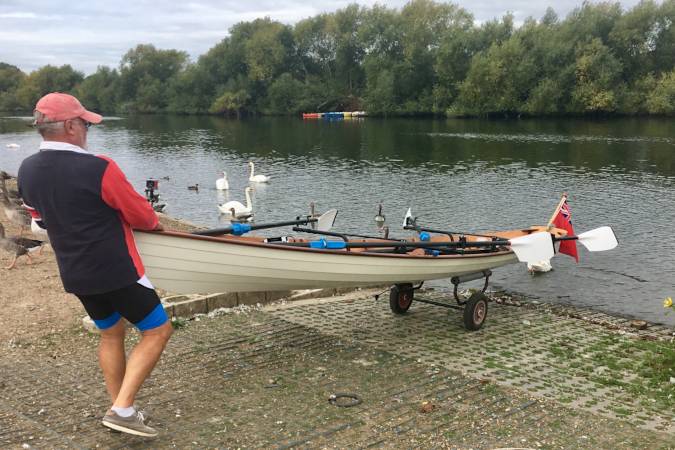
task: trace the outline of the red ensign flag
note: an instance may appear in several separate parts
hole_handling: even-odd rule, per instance
[[[573,236],[574,232],[571,221],[571,213],[566,200],[565,200],[552,223],[557,228],[566,230],[568,236]],[[574,258],[578,262],[578,256],[576,242],[575,240],[570,240],[566,241],[560,241],[559,252],[560,253],[566,254]]]

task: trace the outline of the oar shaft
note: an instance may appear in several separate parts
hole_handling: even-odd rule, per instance
[[[405,242],[401,241],[395,242],[349,242],[322,240],[310,242],[275,242],[275,244],[302,247],[325,248],[329,249],[350,248],[397,248],[401,247],[410,248],[441,248],[445,247],[454,248],[481,247],[486,247],[510,245],[510,241],[506,240],[484,241],[474,241],[466,242],[462,241],[442,242]]]
[[[391,241],[396,242],[403,242],[399,239],[386,238],[376,236],[356,234],[352,233],[344,233],[327,231],[317,230],[297,227],[293,227],[293,231],[310,233],[315,234],[319,234],[328,236],[343,237],[357,237],[375,239],[379,239]]]
[[[225,234],[242,234],[249,231],[295,225],[301,225],[316,222],[317,218],[313,218],[309,219],[301,219],[290,221],[256,225],[244,224],[235,224],[231,226],[215,229],[206,230],[194,232],[191,234],[206,236],[215,236]]]
[[[423,231],[433,233],[451,235],[469,235],[483,237],[492,238],[495,236],[472,233],[459,232],[455,231],[445,230],[439,230],[430,228],[415,226],[404,226],[404,229],[408,230]]]
[[[579,240],[579,237],[577,236],[565,236],[561,237],[555,237],[553,238],[554,242],[563,241]]]

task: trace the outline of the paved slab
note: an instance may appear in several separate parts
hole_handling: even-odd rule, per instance
[[[585,399],[609,398],[609,407],[632,396],[616,392],[599,382],[588,386],[583,370],[572,380],[552,346],[566,340],[582,362],[606,332],[577,320],[542,319],[542,312],[492,305],[487,326],[476,334],[463,331],[459,313],[416,304],[407,317],[394,317],[385,304],[353,295],[342,299],[198,318],[176,332],[162,360],[143,390],[138,404],[149,410],[161,437],[151,441],[107,431],[99,422],[109,404],[95,359],[97,337],[76,330],[14,344],[4,350],[0,366],[0,448],[478,448],[491,449],[501,447],[633,449],[638,448],[673,448],[674,436],[665,419],[672,416],[672,402],[659,415],[647,392],[638,414],[611,418],[612,409],[584,407]],[[351,408],[336,407],[327,400],[335,392],[357,393],[363,403]],[[575,408],[563,405],[555,398],[570,391]],[[593,394],[602,386],[602,395]]]
[[[508,386],[516,387],[540,398],[549,398],[610,417],[625,418],[642,427],[675,433],[675,386],[669,376],[675,377],[675,367],[671,368],[669,375],[656,380],[649,376],[645,365],[658,364],[661,359],[670,362],[675,351],[671,330],[662,327],[626,333],[619,325],[630,321],[590,311],[577,310],[570,318],[571,309],[540,305],[536,307],[515,307],[492,302],[486,326],[477,332],[468,333],[463,329],[461,311],[449,310],[418,302],[404,315],[393,315],[387,306],[388,298],[377,302],[364,299],[331,301],[297,308],[292,305],[274,308],[273,315],[338,336],[349,336],[366,341],[375,347],[427,364],[439,366]],[[448,298],[440,294],[426,293],[423,298],[448,302]],[[669,360],[662,357],[663,352],[672,352]],[[652,344],[660,338],[661,344]]]

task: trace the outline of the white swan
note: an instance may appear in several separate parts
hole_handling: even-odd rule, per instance
[[[264,183],[269,182],[270,178],[269,176],[261,175],[254,175],[254,163],[249,161],[250,171],[249,181],[253,182],[257,182]]]
[[[246,203],[246,207],[241,203],[237,201],[229,201],[225,203],[218,206],[219,210],[224,214],[235,218],[239,218],[248,217],[252,215],[252,203],[250,195],[252,188],[250,187],[246,187],[245,191]]]
[[[20,148],[20,145],[15,143],[11,143],[6,145],[6,147],[10,149],[16,149]]]
[[[527,269],[530,274],[534,274],[535,272],[539,272],[543,273],[548,272],[552,270],[552,266],[549,260],[543,260],[535,262],[527,263]]]
[[[229,190],[229,183],[227,179],[227,175],[225,171],[223,171],[223,177],[216,180],[216,189],[219,190]]]

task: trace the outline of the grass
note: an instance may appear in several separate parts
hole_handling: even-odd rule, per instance
[[[609,408],[611,409],[611,411],[620,416],[627,416],[632,414],[632,411],[626,408],[618,407]]]
[[[184,328],[188,325],[188,320],[184,318],[178,317],[172,317],[171,322],[172,328],[176,330]]]
[[[675,343],[631,339],[617,335],[602,336],[584,348],[583,344],[572,347],[564,343],[552,343],[548,348],[548,353],[560,364],[569,368],[577,375],[582,376],[599,385],[617,388],[636,396],[646,397],[653,408],[667,411],[675,408],[675,383],[669,382],[675,375]],[[600,374],[595,371],[598,367],[604,368]],[[581,359],[583,354],[590,357]],[[623,412],[624,408],[617,408]]]

